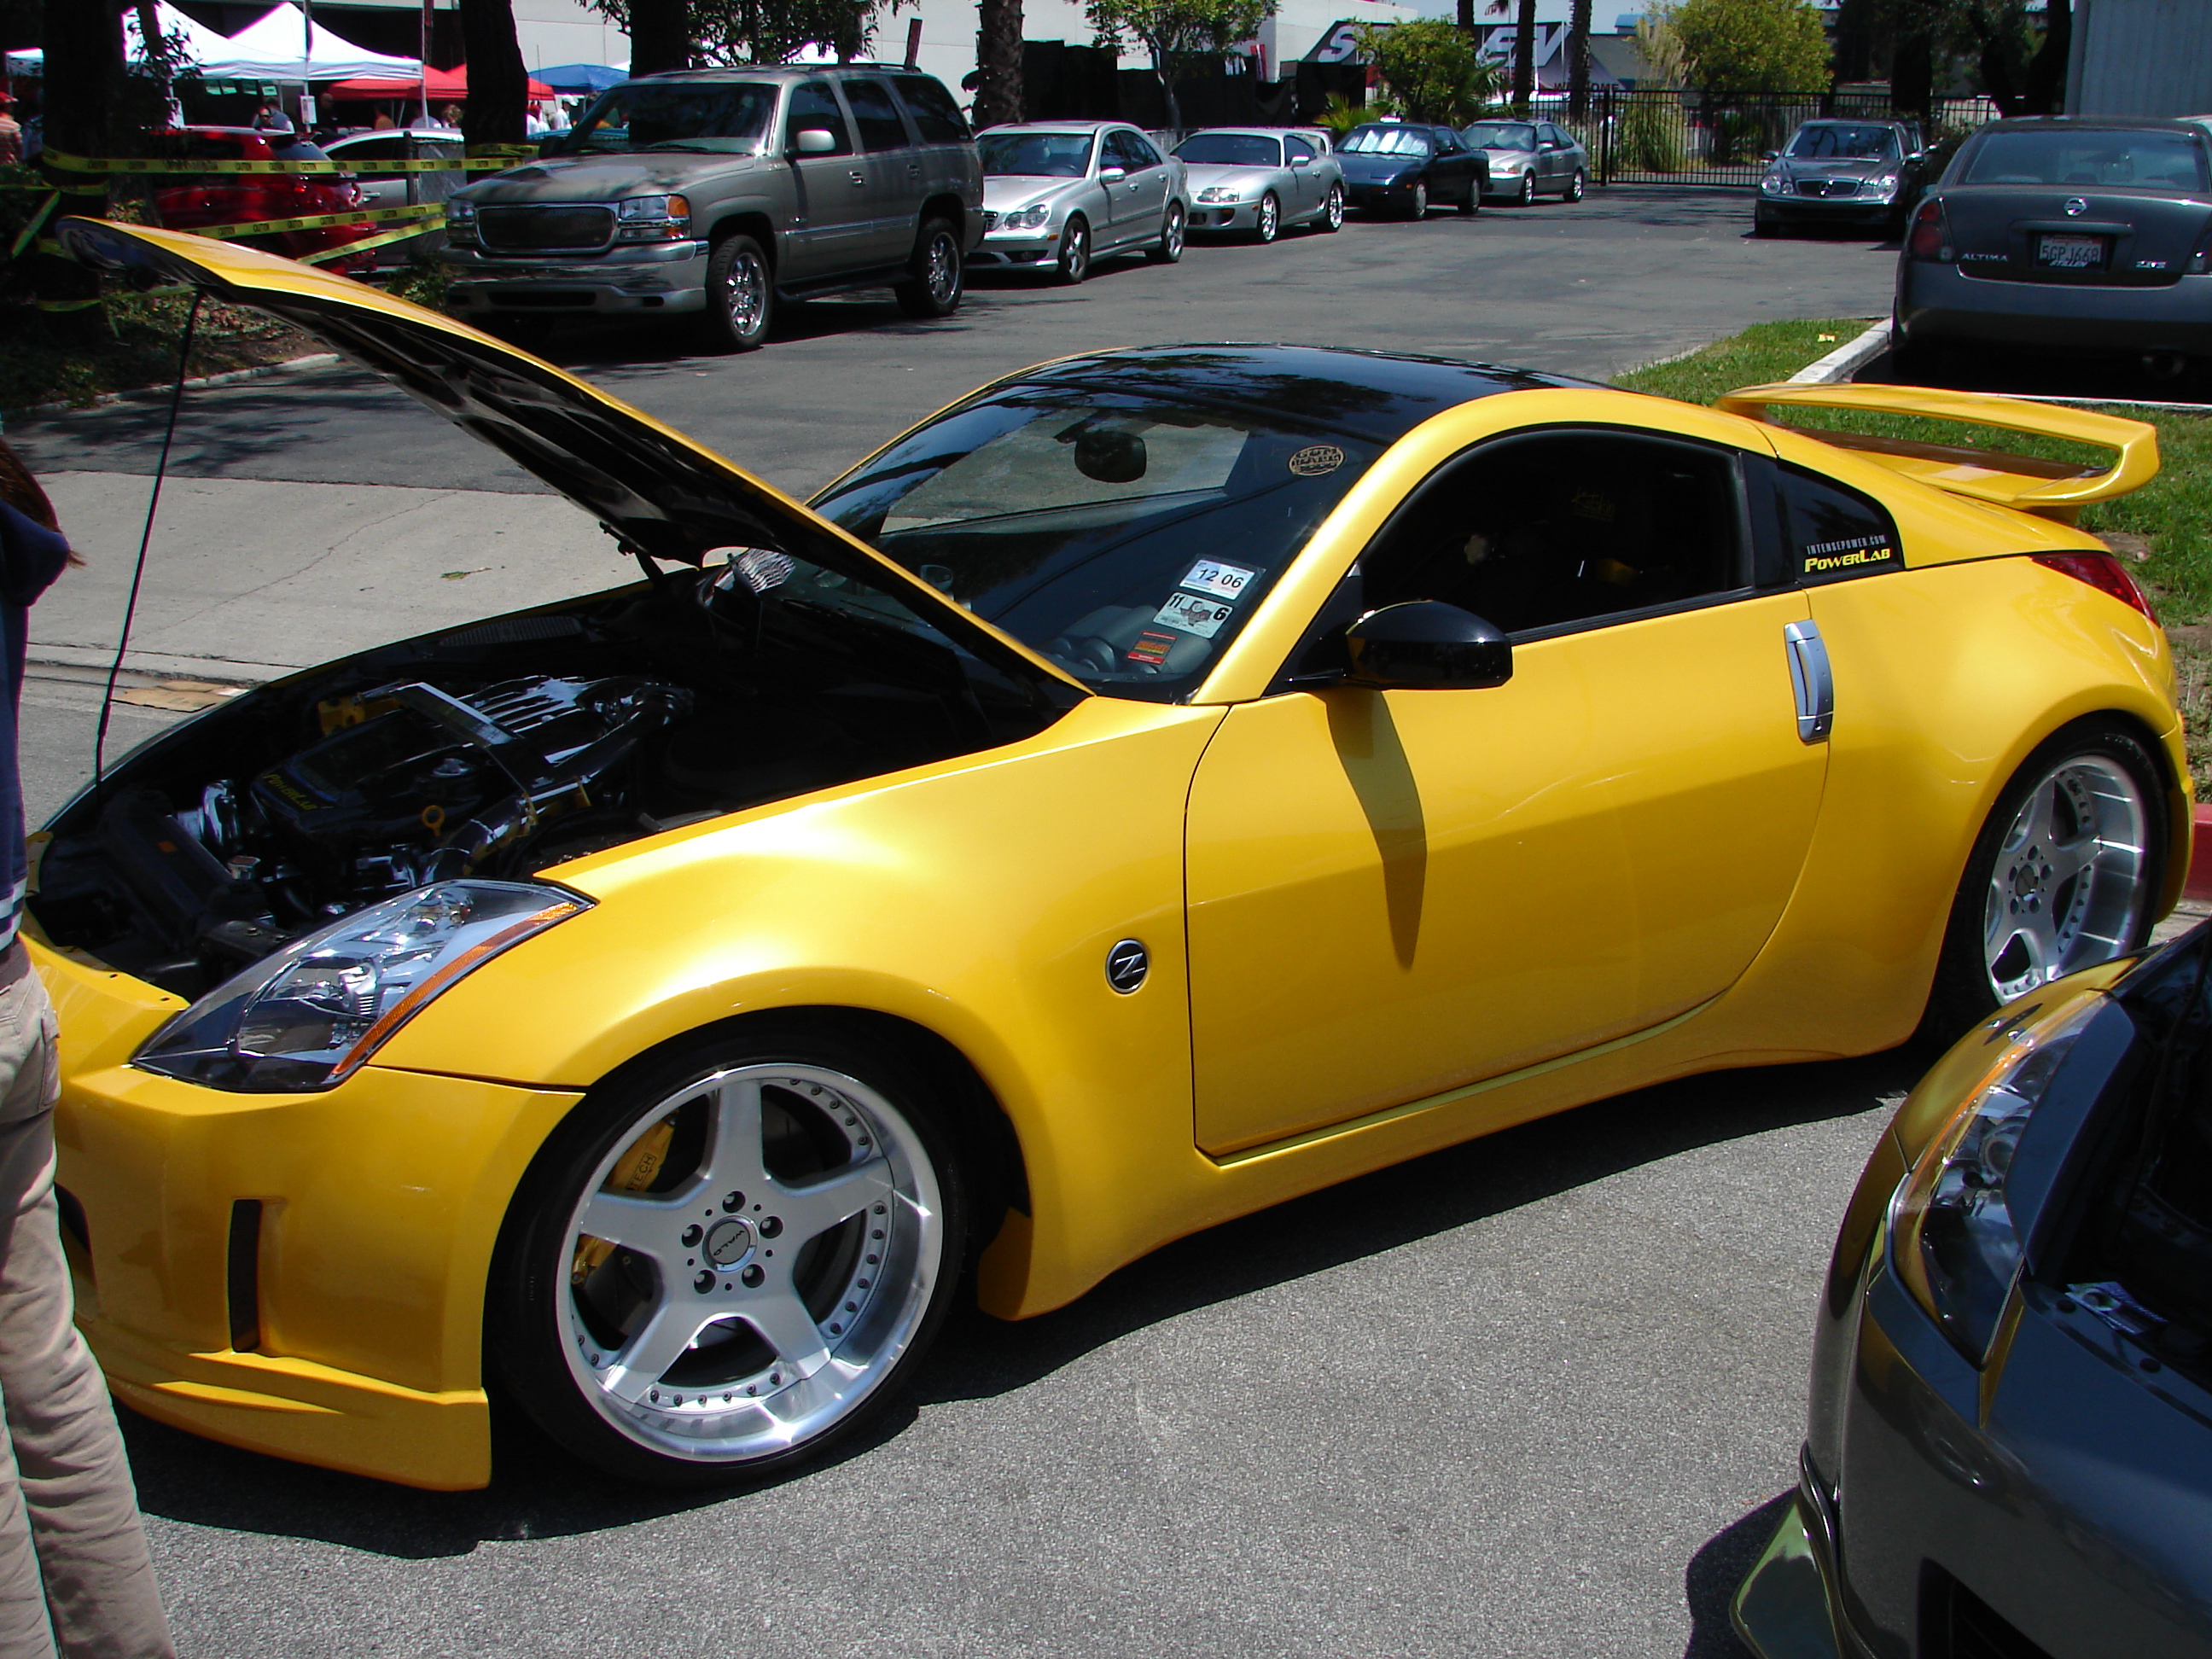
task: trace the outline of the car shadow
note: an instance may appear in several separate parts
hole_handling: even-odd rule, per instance
[[[1735,1632],[1729,1618],[1729,1606],[1737,1589],[1773,1534],[1793,1497],[1786,1491],[1761,1504],[1709,1540],[1693,1556],[1685,1573],[1685,1600],[1692,1619],[1692,1632],[1683,1659],[1753,1659]]]
[[[690,1492],[627,1486],[586,1468],[513,1409],[495,1409],[493,1483],[478,1492],[432,1493],[292,1463],[200,1439],[125,1411],[122,1415],[142,1505],[149,1514],[195,1525],[326,1541],[377,1554],[417,1559],[467,1553],[482,1542],[590,1533],[720,1503],[866,1453],[901,1433],[923,1408],[946,1402],[994,1397],[1030,1385],[1132,1333],[1188,1312],[1365,1258],[1698,1147],[1863,1112],[1911,1085],[1927,1057],[1904,1049],[1858,1060],[1789,1068],[1724,1073],[1638,1091],[1431,1154],[1176,1242],[1118,1272],[1070,1307],[1016,1324],[965,1311],[951,1322],[908,1393],[859,1437],[789,1474]]]

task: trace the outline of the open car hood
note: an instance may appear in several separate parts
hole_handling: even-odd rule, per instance
[[[85,263],[202,288],[224,301],[258,309],[303,330],[354,362],[374,371],[538,477],[604,525],[630,551],[697,566],[715,549],[762,547],[788,554],[890,593],[951,639],[1063,706],[1090,693],[1080,683],[835,525],[693,440],[574,376],[460,322],[356,282],[277,257],[181,233],[71,217],[57,227],[64,246]]]

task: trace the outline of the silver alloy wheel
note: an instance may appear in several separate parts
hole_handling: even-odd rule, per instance
[[[1279,229],[1279,204],[1273,192],[1264,193],[1257,210],[1255,228],[1258,240],[1262,243],[1271,243],[1277,239]]]
[[[1570,203],[1577,203],[1583,199],[1586,190],[1586,175],[1583,170],[1577,168],[1572,177],[1564,199]]]
[[[916,1128],[878,1092],[852,1077],[822,1066],[784,1062],[742,1065],[690,1085],[639,1116],[592,1172],[562,1236],[562,1346],[572,1378],[584,1398],[625,1437],[660,1455],[702,1462],[744,1463],[816,1438],[858,1408],[894,1370],[923,1321],[945,1263],[942,1201],[935,1170]]]
[[[2040,984],[2106,960],[2132,948],[2150,896],[2145,881],[2149,862],[2149,806],[2131,773],[2111,759],[2094,754],[2076,754],[2048,771],[2028,793],[1997,849],[1984,906],[1982,958],[1991,989],[2001,1004],[2025,994]]]
[[[1537,195],[1535,181],[1532,173],[1523,172],[1517,198],[1518,204],[1522,206],[1533,205]]]
[[[1425,180],[1416,181],[1412,199],[1410,216],[1417,220],[1425,217],[1429,209],[1428,191]]]
[[[732,333],[739,338],[749,338],[760,331],[765,313],[767,285],[766,266],[757,255],[749,250],[739,252],[732,260],[725,287],[724,301]]]
[[[1080,283],[1087,275],[1090,263],[1090,240],[1086,226],[1079,220],[1071,220],[1064,231],[1057,261],[1059,273],[1062,281],[1071,284]]]
[[[1332,185],[1322,220],[1328,231],[1334,232],[1341,228],[1346,216],[1346,205],[1342,185]]]
[[[1170,263],[1179,261],[1184,251],[1186,238],[1186,216],[1180,204],[1170,204],[1163,234],[1160,250],[1163,259]]]
[[[940,231],[932,236],[927,248],[923,282],[932,300],[939,306],[948,306],[957,295],[961,277],[959,249],[951,231]]]

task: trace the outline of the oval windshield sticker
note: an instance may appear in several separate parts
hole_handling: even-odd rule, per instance
[[[1293,474],[1303,477],[1316,477],[1332,472],[1342,465],[1345,456],[1341,448],[1333,445],[1322,444],[1310,446],[1296,452],[1289,458],[1288,467]]]

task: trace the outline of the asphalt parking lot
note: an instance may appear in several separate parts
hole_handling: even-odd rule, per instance
[[[187,1656],[801,1654],[1734,1656],[1724,1606],[1793,1482],[1813,1298],[1844,1195],[1918,1062],[1899,1054],[1833,1065],[1723,1073],[1613,1100],[1400,1167],[1191,1238],[1128,1267],[1072,1308],[1014,1327],[972,1318],[951,1328],[907,1405],[828,1467],[750,1492],[680,1498],[611,1486],[523,1427],[505,1430],[489,1492],[427,1495],[283,1464],[129,1422],[154,1551]],[[954,319],[917,325],[878,295],[809,305],[762,354],[696,359],[673,336],[580,332],[551,355],[800,494],[908,422],[990,376],[1065,351],[1176,339],[1272,339],[1437,352],[1602,377],[1772,317],[1883,313],[1895,254],[1860,240],[1750,241],[1742,198],[1653,191],[1288,239],[1274,248],[1194,246],[1182,267],[1110,266],[1079,290],[980,283]],[[180,535],[156,536],[141,627],[162,665],[283,665],[621,576],[593,529],[519,473],[382,385],[331,369],[212,390],[191,398],[176,447]],[[24,426],[9,434],[47,473],[91,562],[33,625],[43,654],[25,696],[25,765],[34,817],[87,775],[96,688],[86,666],[112,637],[160,410],[131,403]],[[154,700],[120,708],[111,753],[177,716]]]

